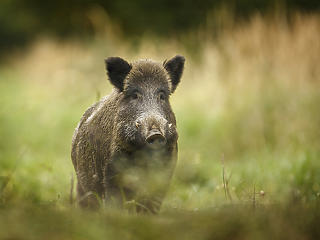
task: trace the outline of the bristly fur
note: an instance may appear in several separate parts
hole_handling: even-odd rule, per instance
[[[177,87],[180,81],[184,67],[185,57],[178,55],[167,61],[168,60],[164,61],[162,67],[160,64],[147,59],[137,61],[131,64],[119,57],[110,57],[105,60],[106,67],[107,73],[109,77],[110,82],[118,89],[122,92],[126,87],[126,83],[125,79],[131,76],[144,76],[144,78],[148,78],[148,76],[162,76],[167,79],[169,84],[170,92],[173,93]]]
[[[153,80],[157,80],[164,79],[167,81],[170,92],[171,92],[172,86],[171,80],[170,76],[166,70],[161,64],[148,59],[144,59],[146,60],[141,60],[133,62],[132,64],[132,68],[131,70],[124,81],[124,85],[123,89],[125,90],[129,85],[128,79],[139,79],[143,81],[147,80],[149,84],[153,84],[150,82]]]
[[[176,88],[182,74],[184,57],[176,56],[163,65],[149,60],[140,60],[131,64],[117,56],[105,59],[107,73],[114,88],[110,95],[105,97],[93,105],[84,113],[73,136],[71,157],[77,176],[77,200],[82,207],[99,208],[99,202],[97,198],[103,199],[109,204],[125,205],[127,201],[135,200],[138,204],[137,212],[146,212],[157,213],[168,189],[177,159],[177,144],[178,135],[175,116],[170,105],[169,96]],[[146,139],[156,131],[156,137],[161,136],[163,144],[156,149]],[[158,181],[154,175],[160,174],[162,181]],[[156,180],[154,184],[148,184],[154,179]],[[132,173],[134,173],[134,179],[132,183]]]

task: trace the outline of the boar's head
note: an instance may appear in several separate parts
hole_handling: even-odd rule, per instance
[[[134,151],[144,149],[151,151],[169,149],[176,144],[178,136],[176,129],[176,123],[175,116],[171,108],[169,101],[170,96],[176,89],[182,75],[185,59],[181,56],[176,56],[162,64],[147,60],[141,60],[131,64],[119,57],[110,57],[105,60],[107,73],[110,81],[115,87],[118,94],[117,113],[115,124],[115,130],[120,148],[129,151]]]

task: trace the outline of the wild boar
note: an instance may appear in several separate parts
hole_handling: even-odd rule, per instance
[[[146,212],[157,213],[168,188],[177,161],[177,142],[178,136],[175,117],[169,102],[170,95],[176,90],[181,78],[185,61],[184,57],[178,55],[162,64],[149,60],[141,60],[130,63],[119,57],[110,57],[105,60],[107,74],[114,87],[110,95],[104,97],[98,102],[92,105],[83,115],[73,135],[71,157],[77,176],[77,199],[82,207],[95,208],[99,206],[99,199],[104,199],[106,203],[115,204],[122,207],[129,202],[134,202],[138,212]]]

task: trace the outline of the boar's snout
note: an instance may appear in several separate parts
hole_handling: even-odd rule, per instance
[[[155,129],[152,129],[148,134],[146,138],[146,140],[147,146],[151,149],[155,149],[153,150],[159,149],[165,146],[166,144],[166,139],[159,130]]]
[[[140,136],[144,146],[152,150],[159,150],[167,145],[168,141],[168,122],[165,118],[158,114],[151,113],[150,115],[148,112],[147,117],[143,116],[138,119],[135,123],[136,129],[138,132]]]

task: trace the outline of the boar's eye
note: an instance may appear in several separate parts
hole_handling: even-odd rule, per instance
[[[130,99],[132,100],[136,100],[142,95],[137,91],[135,91],[130,94]]]
[[[166,99],[166,94],[162,91],[160,91],[159,94],[159,98],[161,101],[165,101]]]

